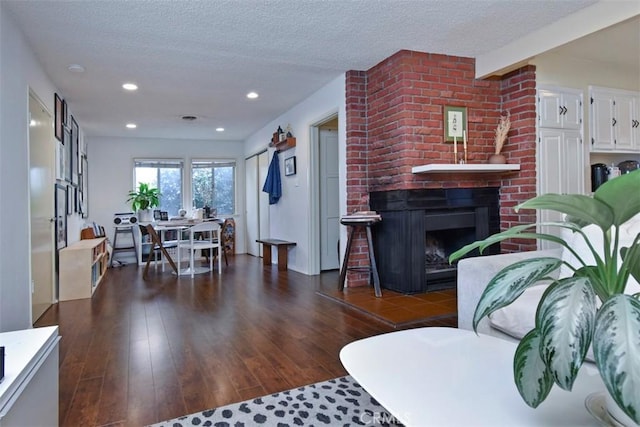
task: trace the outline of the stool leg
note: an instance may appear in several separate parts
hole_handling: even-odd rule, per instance
[[[351,227],[351,229],[349,233],[347,242],[345,250],[345,254],[342,266],[341,267],[340,277],[338,286],[338,290],[344,291],[344,285],[346,277],[347,267],[351,248],[353,236],[355,231],[355,227]]]
[[[369,257],[373,276],[375,295],[377,298],[382,296],[379,277],[377,269],[377,266],[373,249],[371,230],[369,226],[366,227],[368,245]]]

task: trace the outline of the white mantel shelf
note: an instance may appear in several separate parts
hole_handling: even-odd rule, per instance
[[[494,173],[516,171],[520,170],[520,164],[428,164],[426,165],[416,166],[412,168],[412,173],[416,174],[419,173],[449,173],[453,172],[464,173]]]

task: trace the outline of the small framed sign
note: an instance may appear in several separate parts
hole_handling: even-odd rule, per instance
[[[451,106],[444,106],[443,115],[444,138],[446,142],[453,142],[455,140],[462,142],[464,135],[467,130],[467,107]]]
[[[297,157],[293,156],[292,157],[286,158],[284,162],[285,175],[288,176],[297,174],[296,173],[296,158]]]

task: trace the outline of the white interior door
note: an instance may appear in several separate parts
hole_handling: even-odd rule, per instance
[[[331,129],[320,129],[320,155],[320,259],[320,265],[321,271],[339,268],[338,246],[339,232],[339,176],[338,153],[338,131]]]
[[[31,259],[32,299],[32,322],[34,323],[54,301],[54,257],[53,232],[54,224],[51,219],[54,215],[54,202],[55,162],[56,142],[53,136],[53,122],[50,114],[34,96],[30,95],[29,103],[30,119],[29,129],[30,209]]]
[[[247,253],[254,256],[260,256],[259,249],[259,245],[255,240],[259,238],[259,218],[258,191],[261,191],[258,187],[258,156],[253,156],[245,160],[246,180],[245,178],[246,188],[246,241]]]

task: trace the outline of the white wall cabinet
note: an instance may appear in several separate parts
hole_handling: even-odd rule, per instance
[[[538,92],[538,124],[539,128],[554,128],[580,130],[582,125],[582,92],[578,90],[551,88],[547,89],[540,89]]]
[[[538,175],[538,194],[556,193],[561,194],[584,194],[585,176],[585,151],[582,134],[582,91],[569,88],[539,88],[538,93],[538,140],[537,153]],[[561,215],[552,211],[543,210],[538,212],[538,221],[562,221]],[[557,228],[542,227],[539,231],[555,235],[559,234]],[[540,242],[540,249],[553,247],[548,241]]]
[[[589,86],[590,108],[591,152],[640,152],[640,92],[612,89]]]

